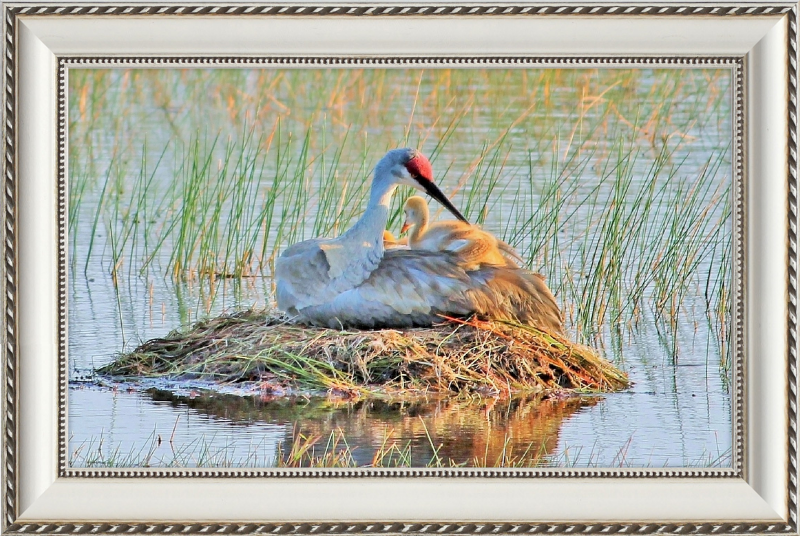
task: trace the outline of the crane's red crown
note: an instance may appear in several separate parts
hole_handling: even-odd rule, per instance
[[[429,181],[433,181],[433,173],[430,161],[420,152],[417,152],[406,164],[406,168],[411,175],[417,178]]]

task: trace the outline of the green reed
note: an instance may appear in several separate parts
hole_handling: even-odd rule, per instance
[[[608,330],[614,338],[635,327],[646,310],[671,334],[678,330],[690,303],[700,300],[721,342],[726,337],[730,280],[730,124],[729,79],[726,71],[641,71],[627,70],[431,71],[74,71],[70,78],[70,260],[89,270],[100,261],[117,282],[147,274],[206,280],[271,275],[276,257],[289,244],[309,237],[338,235],[360,215],[367,199],[372,167],[388,148],[405,145],[419,146],[433,161],[437,181],[466,215],[517,248],[532,269],[544,272],[571,322],[586,339]],[[400,189],[393,202],[388,226],[397,234],[407,189]]]

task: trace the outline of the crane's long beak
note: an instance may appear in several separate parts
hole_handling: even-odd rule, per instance
[[[434,182],[427,180],[417,180],[424,189],[426,193],[445,207],[457,218],[463,222],[470,223],[449,200],[438,187]]]

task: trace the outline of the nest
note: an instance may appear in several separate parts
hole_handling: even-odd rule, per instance
[[[510,396],[525,392],[561,391],[606,392],[624,389],[630,384],[627,376],[591,349],[529,326],[497,321],[447,319],[429,328],[343,331],[299,325],[269,312],[249,310],[200,322],[187,329],[174,331],[164,338],[150,340],[97,371],[102,374],[114,376],[158,377],[211,380],[218,382],[262,382],[264,390],[279,393],[322,390],[353,397],[367,394],[460,393],[499,396]]]

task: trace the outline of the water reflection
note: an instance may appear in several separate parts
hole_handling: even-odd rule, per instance
[[[177,396],[170,391],[150,390],[153,401],[168,401],[176,408],[186,407],[199,413],[238,424],[264,423],[282,426],[284,430],[278,451],[282,464],[304,466],[313,464],[332,450],[344,451],[355,466],[388,465],[435,465],[500,466],[550,464],[558,443],[560,425],[565,419],[583,408],[594,406],[602,399],[597,397],[544,398],[540,396],[516,398],[510,400],[435,398],[406,401],[367,400],[347,401],[320,397],[306,398],[291,397],[267,400],[261,398],[202,393],[192,396]],[[300,448],[307,449],[302,456],[295,456]]]

